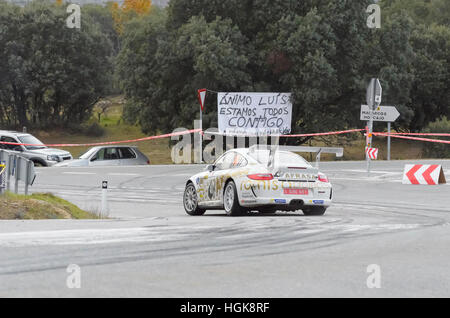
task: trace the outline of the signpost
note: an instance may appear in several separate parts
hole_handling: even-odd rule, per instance
[[[391,160],[391,134],[390,136],[391,128],[391,123],[396,121],[400,115],[396,107],[392,106],[381,106],[377,107],[374,111],[371,111],[369,106],[365,105],[361,105],[361,121],[370,121],[371,118],[373,121],[382,122],[387,122],[388,138],[387,151],[388,149],[387,160]]]
[[[372,78],[370,83],[367,89],[366,98],[367,105],[368,105],[370,110],[374,111],[380,106],[382,98],[382,88],[379,79]],[[368,135],[366,148],[372,148],[373,130],[373,124],[374,120],[372,115],[368,121],[369,135]],[[371,160],[368,154],[366,152],[367,170],[370,176],[370,166]]]
[[[203,114],[205,102],[206,95],[207,93],[207,89],[199,89],[198,92],[198,98],[200,105],[200,124],[199,141],[199,163],[202,163],[203,159],[202,157],[203,151],[203,139],[202,141],[203,133]]]

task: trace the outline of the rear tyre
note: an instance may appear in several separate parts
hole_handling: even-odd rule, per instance
[[[241,216],[245,214],[246,214],[246,210],[244,209],[240,206],[236,187],[234,181],[230,181],[226,184],[223,197],[224,207],[225,211],[228,216]]]
[[[304,215],[309,216],[320,216],[324,215],[327,209],[328,208],[322,207],[310,207],[302,209]]]
[[[192,216],[200,216],[205,214],[206,210],[198,208],[198,197],[196,189],[194,185],[194,184],[191,183],[186,186],[184,194],[183,199],[184,206],[186,213]]]

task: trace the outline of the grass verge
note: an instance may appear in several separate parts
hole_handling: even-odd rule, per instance
[[[38,193],[27,196],[23,195],[18,195],[10,193],[0,195],[0,220],[29,220],[52,219],[98,219],[98,216],[92,213],[82,210],[73,204],[51,194]]]

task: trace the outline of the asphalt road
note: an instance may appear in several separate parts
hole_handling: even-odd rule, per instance
[[[146,297],[395,297],[399,296],[450,297],[450,186],[409,186],[401,184],[403,167],[407,162],[374,162],[371,178],[366,175],[364,162],[346,162],[322,163],[321,170],[328,175],[335,188],[335,202],[324,217],[306,217],[299,213],[280,213],[276,215],[229,218],[218,210],[201,217],[187,217],[182,206],[182,194],[187,177],[201,170],[200,166],[162,166],[107,168],[43,168],[38,170],[38,177],[31,191],[55,193],[93,212],[99,208],[101,181],[109,181],[110,219],[85,221],[61,220],[37,221],[0,221],[0,296],[46,296],[69,297],[125,296]],[[77,264],[81,270],[81,289],[69,289],[65,283],[69,275],[66,270],[70,264]],[[368,288],[367,279],[374,277],[366,271],[371,264],[380,269],[380,288]],[[432,161],[445,167],[446,175],[450,179],[450,161]]]

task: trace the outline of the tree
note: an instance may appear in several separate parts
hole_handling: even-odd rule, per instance
[[[136,17],[148,15],[151,12],[152,4],[151,0],[125,0],[121,6],[116,2],[109,3],[108,6],[110,9],[115,25],[116,32],[119,34],[122,34],[124,25],[125,24],[132,19]]]
[[[48,127],[80,123],[89,118],[94,105],[104,93],[109,84],[108,73],[110,66],[108,56],[111,51],[111,47],[105,35],[101,33],[99,26],[86,15],[82,15],[82,30],[66,28],[67,13],[63,7],[47,2],[32,2],[23,8],[0,2],[0,75],[0,119],[3,126],[16,127],[20,126]]]
[[[123,86],[129,102],[125,109],[128,120],[140,122],[145,131],[166,130],[181,126],[192,127],[198,108],[195,91],[203,86],[216,91],[255,91],[292,92],[294,97],[293,118],[293,132],[318,132],[362,126],[359,117],[360,105],[364,103],[367,84],[372,77],[380,78],[384,87],[383,103],[399,106],[403,119],[397,123],[397,128],[418,129],[447,109],[445,99],[448,93],[442,87],[448,84],[448,72],[447,25],[432,26],[431,20],[446,21],[445,15],[438,19],[438,8],[446,8],[448,1],[412,1],[413,9],[405,10],[409,2],[403,0],[381,1],[383,17],[381,29],[369,29],[366,24],[367,18],[366,8],[374,1],[328,0],[227,0],[171,0],[166,14],[154,18],[136,20],[125,27],[124,46],[117,63]],[[216,126],[216,106],[208,107],[204,115],[204,125]],[[216,105],[215,95],[208,94],[207,105]],[[429,67],[438,70],[435,78],[425,69]]]

